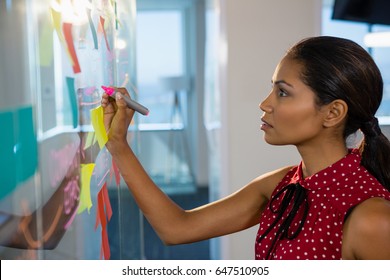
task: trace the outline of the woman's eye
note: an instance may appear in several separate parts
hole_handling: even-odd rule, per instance
[[[280,89],[278,92],[278,96],[281,97],[286,97],[287,95],[287,93],[283,90]]]

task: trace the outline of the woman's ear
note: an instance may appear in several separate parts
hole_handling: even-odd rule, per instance
[[[337,99],[332,102],[326,105],[326,113],[323,124],[326,127],[333,127],[343,123],[347,115],[348,111],[348,107],[347,103],[343,100],[339,99]]]

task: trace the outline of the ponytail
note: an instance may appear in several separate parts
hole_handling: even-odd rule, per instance
[[[375,117],[370,121],[365,123],[360,127],[364,135],[364,138],[359,148],[362,158],[361,164],[384,186],[390,191],[390,142],[388,138],[383,134],[379,126],[378,121]]]

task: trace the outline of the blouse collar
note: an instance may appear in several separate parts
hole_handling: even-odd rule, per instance
[[[309,189],[320,189],[324,187],[328,186],[335,182],[340,181],[341,177],[352,172],[357,169],[360,165],[361,160],[361,156],[358,149],[350,149],[348,154],[341,159],[322,170],[306,178],[303,177],[302,162],[300,162],[296,171],[289,183],[297,183],[301,184],[304,188]]]

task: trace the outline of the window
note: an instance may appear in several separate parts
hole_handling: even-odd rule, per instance
[[[140,128],[153,129],[169,129],[176,124],[176,128],[181,128],[186,117],[186,113],[183,108],[187,102],[186,95],[188,94],[187,69],[187,62],[186,55],[192,55],[187,52],[189,48],[186,38],[185,28],[188,20],[183,6],[182,1],[171,1],[166,5],[153,1],[139,1],[137,17],[137,66],[138,94],[139,101],[150,109],[150,115],[146,118],[140,118]]]
[[[390,50],[390,46],[386,47],[367,47],[364,42],[365,35],[371,32],[375,32],[390,31],[390,26],[382,25],[372,25],[365,23],[340,20],[332,20],[332,16],[334,0],[323,1],[322,28],[322,34],[347,38],[356,42],[366,49],[373,57],[381,71],[384,83],[384,91],[383,100],[381,105],[377,112],[377,116],[381,124],[384,125],[390,124]]]
[[[137,92],[136,97],[140,103],[149,108],[150,113],[147,117],[139,116],[140,142],[140,148],[139,157],[148,172],[161,188],[174,190],[193,189],[195,178],[199,173],[196,169],[198,157],[200,127],[198,118],[202,113],[203,108],[199,101],[202,95],[201,88],[196,86],[197,80],[201,76],[197,72],[198,54],[199,50],[196,45],[198,32],[198,6],[201,1],[193,0],[172,0],[168,1],[146,0],[138,0],[137,5],[137,34],[136,38],[137,50]]]

